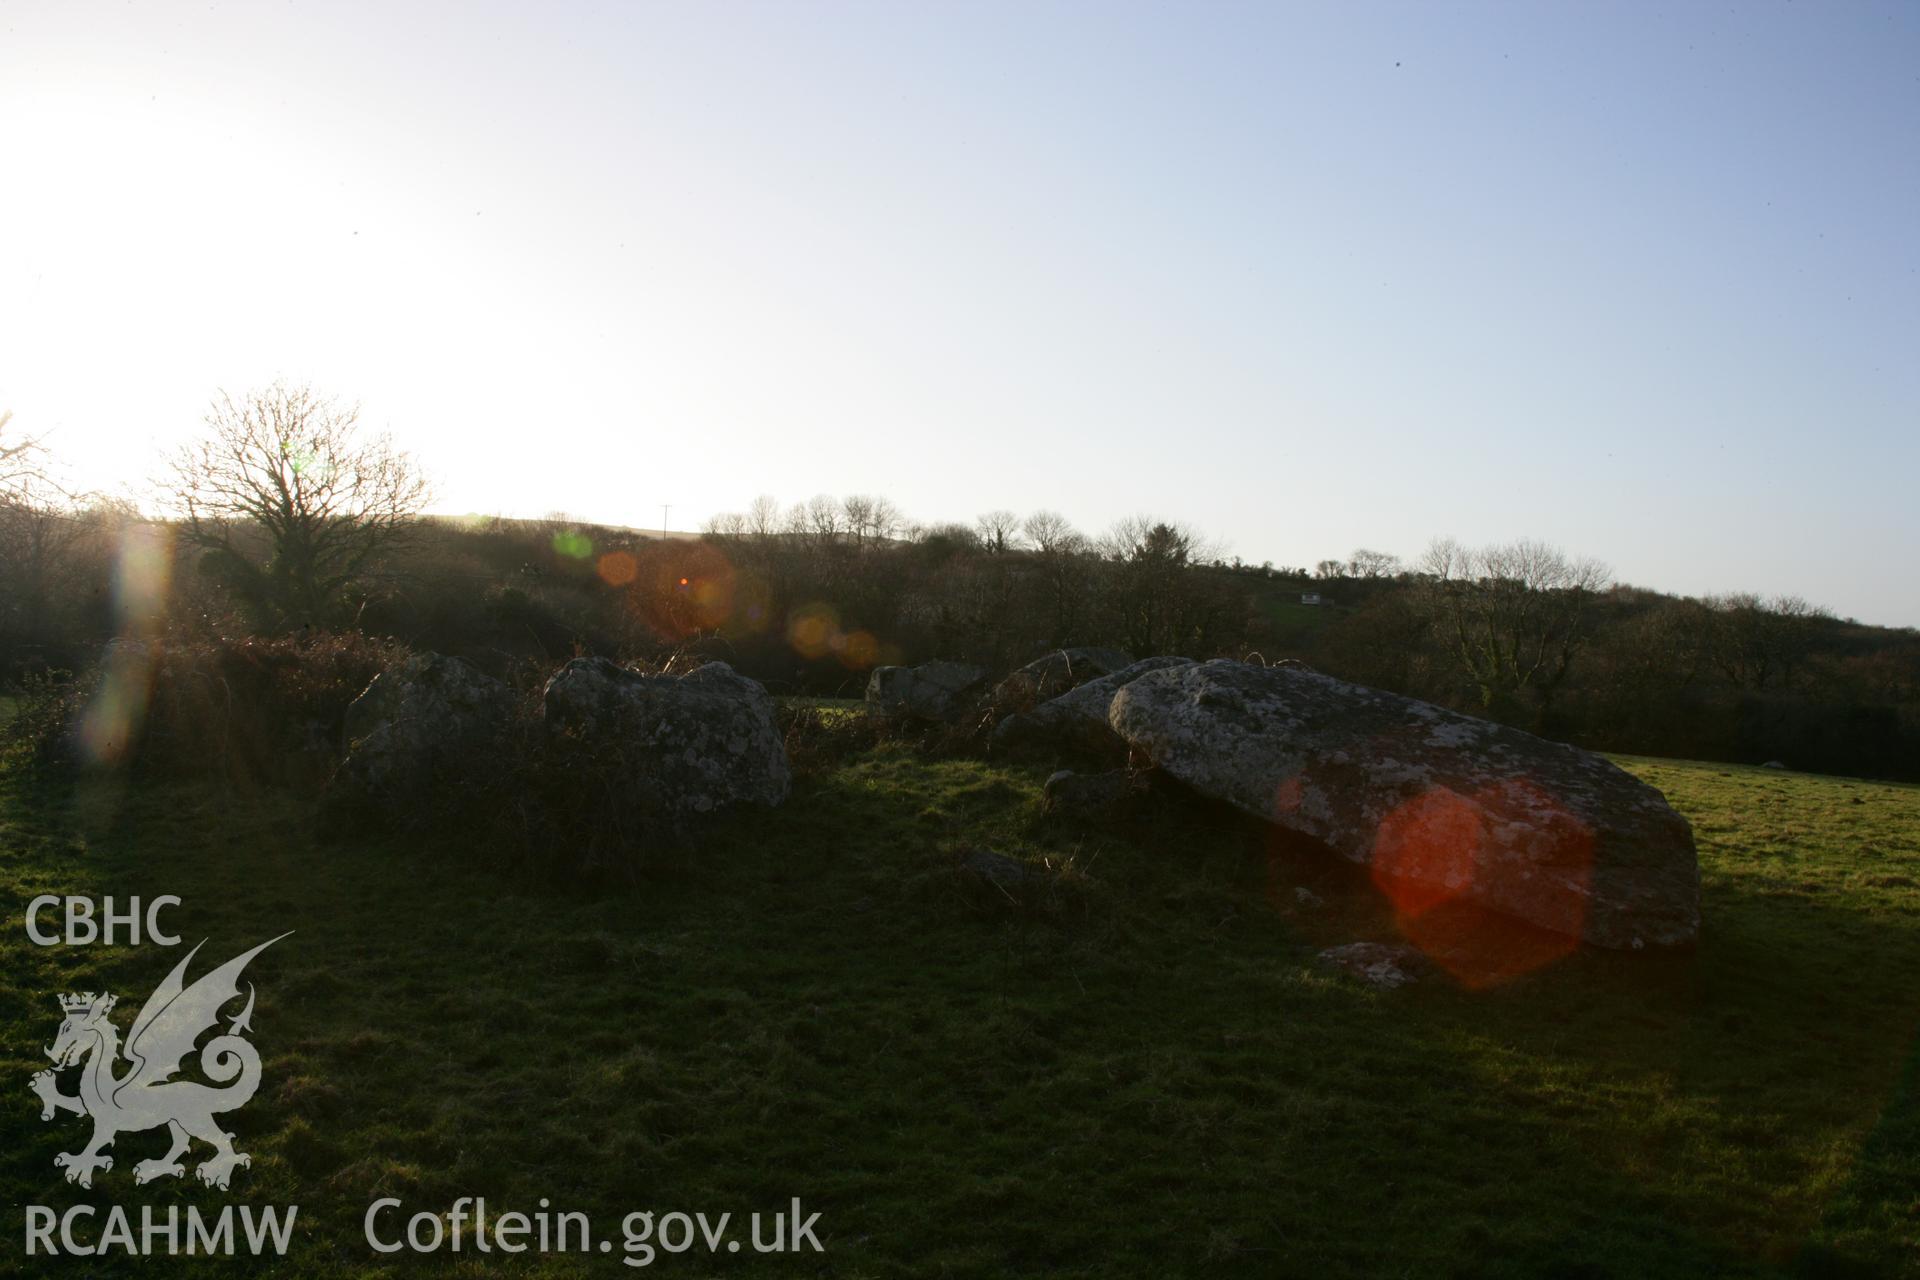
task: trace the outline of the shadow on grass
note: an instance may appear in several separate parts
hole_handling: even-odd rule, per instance
[[[7,867],[16,891],[181,895],[180,932],[229,953],[291,927],[297,934],[259,960],[255,1039],[267,1061],[262,1096],[230,1120],[255,1158],[242,1197],[303,1206],[290,1275],[343,1274],[369,1265],[359,1217],[379,1194],[436,1212],[464,1194],[525,1211],[542,1197],[612,1223],[629,1210],[772,1211],[796,1196],[821,1217],[828,1264],[843,1274],[1761,1275],[1796,1236],[1775,1217],[1817,1214],[1802,1150],[1711,1176],[1777,1119],[1839,1132],[1862,1125],[1859,1097],[1810,1113],[1821,1052],[1884,1057],[1886,1015],[1820,1043],[1793,996],[1818,988],[1794,962],[1747,974],[1768,948],[1738,901],[1698,956],[1637,967],[1585,955],[1488,993],[1431,985],[1378,994],[1313,968],[1313,951],[1380,927],[1380,907],[1235,819],[1174,806],[1119,832],[1062,831],[1033,819],[1038,774],[881,749],[802,789],[781,812],[740,815],[617,894],[528,888],[391,842],[320,846],[302,804],[181,787],[136,790],[75,859],[60,806],[10,793],[6,820],[38,831]],[[177,957],[166,949],[28,951],[7,937],[6,1038],[21,1086],[0,1147],[0,1176],[13,1203],[218,1203],[189,1184],[133,1189],[117,1170],[91,1194],[57,1181],[50,1159],[78,1142],[77,1120],[41,1126],[23,1085],[33,1046],[50,1039],[56,989],[110,985],[137,1002]],[[987,847],[1062,879],[1041,896],[985,893],[952,856],[955,845]],[[1288,912],[1293,881],[1328,892],[1325,912]],[[797,1260],[740,1258],[727,1273],[793,1272]],[[527,1268],[571,1275],[570,1258]]]

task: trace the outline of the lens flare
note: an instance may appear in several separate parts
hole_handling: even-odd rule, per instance
[[[610,586],[620,587],[630,584],[637,578],[639,571],[638,560],[628,551],[614,551],[601,556],[597,564],[597,571],[600,578]]]
[[[1435,786],[1398,805],[1379,822],[1369,865],[1373,883],[1387,899],[1406,938],[1469,988],[1486,988],[1540,968],[1575,951],[1584,928],[1595,845],[1593,831],[1546,790],[1526,780],[1508,780],[1462,794],[1444,786]]]
[[[117,642],[103,660],[101,677],[78,725],[78,742],[86,758],[94,764],[113,764],[124,757],[144,721],[150,689],[150,661],[145,646],[135,642]]]
[[[1398,806],[1383,819],[1376,833],[1371,867],[1374,880],[1403,918],[1417,917],[1443,903],[1460,897],[1473,887],[1477,861],[1487,834],[1477,807],[1446,787],[1435,787]]]
[[[803,657],[811,660],[826,657],[832,652],[834,641],[840,634],[838,613],[830,604],[814,603],[802,607],[794,612],[789,620],[788,639],[792,648]]]
[[[766,581],[757,575],[744,571],[731,580],[731,592],[729,625],[745,632],[756,633],[765,631],[778,618],[771,604],[771,590]]]
[[[136,524],[128,527],[122,534],[114,572],[115,606],[119,631],[122,636],[150,636],[158,633],[163,623],[171,577],[173,550],[171,529],[153,524]]]
[[[150,645],[163,627],[172,565],[172,533],[162,525],[129,525],[121,536],[114,569],[114,601],[118,634],[103,656],[99,682],[80,719],[77,731],[80,748],[90,762],[107,765],[123,759],[144,721],[149,699],[152,655]]]
[[[836,651],[840,661],[847,669],[858,671],[868,669],[876,665],[880,654],[880,643],[871,633],[864,630],[857,630],[842,636]]]
[[[613,584],[625,589],[625,606],[634,618],[661,637],[678,640],[725,628],[736,615],[736,570],[720,549],[706,543],[650,542],[638,547],[623,561],[606,567],[622,575],[631,563],[632,578]]]

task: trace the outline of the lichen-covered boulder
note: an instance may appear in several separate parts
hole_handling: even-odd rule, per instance
[[[791,772],[770,697],[759,683],[737,673],[724,662],[710,662],[685,675],[646,674],[621,667],[606,658],[574,658],[548,681],[542,696],[542,715],[549,732],[571,734],[593,749],[617,754],[622,773],[654,813],[676,821],[742,804],[772,807],[783,802],[791,787]]]
[[[1023,711],[1060,695],[1091,680],[1113,674],[1132,663],[1134,658],[1122,650],[1098,647],[1073,647],[1055,650],[1012,672],[995,687],[992,693],[993,705],[1005,711]]]
[[[1218,660],[1148,673],[1117,691],[1108,709],[1112,730],[1175,779],[1279,826],[1306,834],[1363,865],[1399,905],[1418,912],[1449,901],[1472,904],[1608,948],[1691,943],[1700,929],[1699,874],[1691,828],[1659,792],[1595,754],[1428,704],[1304,671]]]
[[[399,802],[418,800],[421,790],[460,768],[461,761],[491,746],[509,717],[515,696],[509,688],[460,659],[424,651],[379,674],[348,708],[343,719],[347,753],[338,778],[357,799]]]
[[[946,661],[934,661],[914,667],[881,665],[871,672],[864,696],[868,713],[885,719],[953,723],[974,707],[989,678],[989,672],[980,666]]]
[[[1008,715],[997,724],[991,739],[994,748],[1045,747],[1064,751],[1111,755],[1123,752],[1125,744],[1110,728],[1107,711],[1114,695],[1131,682],[1151,672],[1193,664],[1191,659],[1164,656],[1144,659],[1105,676],[1087,682],[1028,711]]]

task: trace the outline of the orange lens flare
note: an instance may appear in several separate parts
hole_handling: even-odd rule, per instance
[[[832,657],[849,670],[864,671],[887,660],[891,649],[866,630],[843,631],[837,610],[827,603],[813,603],[797,609],[789,618],[788,643],[799,655],[810,660]]]
[[[704,543],[648,542],[627,550],[610,551],[599,559],[596,572],[608,584],[623,591],[625,607],[632,616],[655,634],[675,641],[724,628],[732,622],[739,610],[736,595],[739,580],[734,566],[718,548]]]
[[[791,647],[803,657],[811,660],[826,657],[833,649],[834,642],[840,634],[838,613],[831,606],[823,603],[816,603],[801,607],[790,616],[788,627],[788,641]]]
[[[1486,988],[1538,969],[1575,951],[1584,928],[1595,841],[1591,829],[1547,791],[1525,780],[1509,780],[1464,795],[1444,786],[1436,786],[1395,807],[1378,825],[1369,866],[1372,881],[1394,909],[1398,925],[1407,939],[1469,988]]]
[[[597,564],[597,571],[602,580],[611,586],[620,587],[628,585],[637,578],[639,571],[638,560],[628,551],[614,551],[601,556]]]
[[[841,642],[837,649],[837,655],[841,663],[850,670],[865,670],[877,665],[881,648],[879,641],[871,633],[864,630],[858,630],[841,636]]]
[[[1371,863],[1373,879],[1403,919],[1422,915],[1436,906],[1459,897],[1472,889],[1478,857],[1487,836],[1478,809],[1451,790],[1443,787],[1422,793],[1389,813],[1377,829]]]

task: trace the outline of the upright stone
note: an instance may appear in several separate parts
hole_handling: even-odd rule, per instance
[[[543,716],[550,731],[575,734],[588,743],[619,754],[632,786],[644,790],[666,816],[678,819],[741,804],[776,806],[788,796],[792,776],[770,697],[759,683],[736,673],[725,662],[710,662],[683,676],[646,674],[623,668],[603,657],[573,659],[549,680],[543,693]]]

